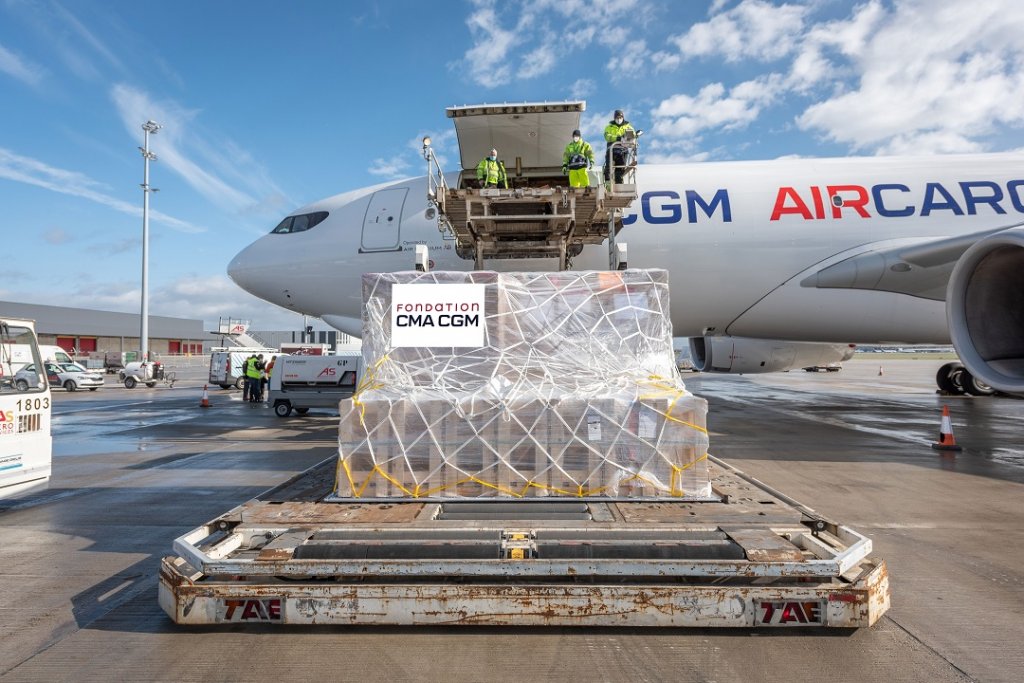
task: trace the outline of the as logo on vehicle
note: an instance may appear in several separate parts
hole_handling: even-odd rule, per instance
[[[263,599],[224,599],[223,604],[224,621],[246,622],[250,621],[265,622],[278,622],[282,620],[282,600],[278,598],[267,598]]]
[[[824,603],[817,601],[806,602],[786,601],[760,601],[759,606],[759,624],[764,625],[790,626],[811,625],[823,625]]]
[[[13,434],[17,432],[17,426],[14,417],[13,411],[6,411],[0,410],[0,434]]]

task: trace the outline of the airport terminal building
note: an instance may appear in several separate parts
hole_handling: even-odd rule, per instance
[[[60,346],[72,355],[83,356],[93,351],[114,352],[138,351],[140,347],[140,314],[126,313],[34,304],[0,301],[0,316],[35,320],[39,344]],[[149,345],[151,352],[157,355],[196,354],[207,353],[217,337],[204,331],[203,320],[198,320],[149,315]]]

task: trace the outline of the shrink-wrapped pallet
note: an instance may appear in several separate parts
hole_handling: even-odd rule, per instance
[[[364,374],[358,394],[341,404],[338,475],[335,493],[337,498],[568,497],[705,497],[711,493],[707,469],[706,402],[686,391],[675,369],[669,315],[667,274],[661,270],[629,270],[612,272],[505,273],[483,272],[386,273],[364,275]],[[461,324],[474,329],[438,332],[424,316],[452,310],[470,311]],[[413,311],[418,326],[412,335],[397,311]],[[449,284],[479,287],[445,289]]]

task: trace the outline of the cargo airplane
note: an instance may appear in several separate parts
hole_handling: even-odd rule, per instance
[[[825,364],[849,357],[852,344],[953,344],[962,362],[944,365],[936,380],[947,391],[1024,393],[1024,156],[1017,153],[903,158],[792,159],[637,166],[635,202],[625,210],[618,239],[628,243],[629,266],[667,269],[671,286],[671,315],[675,336],[690,338],[693,364],[702,371],[758,373]],[[232,259],[227,273],[245,291],[290,310],[319,317],[340,331],[361,335],[361,273],[412,269],[414,245],[427,244],[434,270],[471,270],[474,262],[460,257],[452,240],[439,230],[426,176],[347,192],[300,208]],[[585,246],[570,264],[576,270],[608,268],[608,246]],[[553,269],[552,259],[488,261],[485,267],[508,270]],[[465,175],[472,175],[472,155],[460,130]],[[460,174],[444,174],[449,186],[459,187]],[[477,145],[489,148],[493,135]]]

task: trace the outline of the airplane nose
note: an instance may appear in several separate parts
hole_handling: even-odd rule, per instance
[[[260,283],[259,273],[261,269],[259,263],[258,254],[261,250],[258,241],[246,247],[235,256],[228,264],[227,273],[230,279],[243,290],[258,296],[257,290]]]

